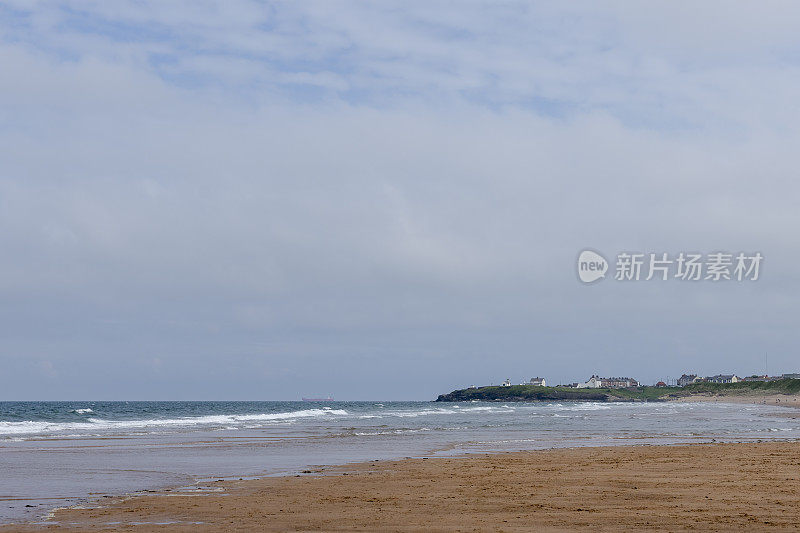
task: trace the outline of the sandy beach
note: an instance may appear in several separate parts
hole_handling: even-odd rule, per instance
[[[800,395],[794,394],[763,394],[743,392],[739,394],[730,394],[720,395],[708,393],[709,394],[695,394],[668,400],[679,402],[707,402],[730,403],[773,405],[783,407],[787,407],[800,409]]]
[[[750,3],[461,1],[0,0],[0,532],[479,532],[800,531],[800,348],[797,228],[800,224],[797,148],[800,143],[800,2],[782,2],[779,10]]]
[[[311,470],[300,476],[237,481],[213,481],[193,492],[168,491],[105,501],[95,509],[61,509],[49,524],[4,527],[0,531],[36,531],[53,529],[75,531],[119,530],[124,531],[354,531],[544,531],[574,530],[617,531],[625,529],[674,531],[797,530],[800,525],[800,442],[773,442],[767,443],[583,448],[364,463],[351,466]]]

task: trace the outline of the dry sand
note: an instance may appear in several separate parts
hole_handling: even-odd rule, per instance
[[[23,530],[66,529],[77,531],[113,530],[132,531],[284,531],[307,530],[342,531],[547,531],[584,529],[596,531],[645,530],[800,530],[800,442],[772,442],[766,443],[566,449],[461,457],[378,462],[315,471],[305,476],[210,483],[223,492],[179,495],[174,491],[107,501],[102,509],[63,509],[54,515],[60,525],[26,526]],[[0,531],[21,530],[18,525]]]

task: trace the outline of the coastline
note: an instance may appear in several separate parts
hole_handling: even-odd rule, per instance
[[[694,529],[709,530],[796,529],[800,504],[800,473],[797,466],[800,441],[755,443],[588,447],[368,462],[342,466],[309,469],[301,476],[206,482],[199,490],[184,492],[169,490],[108,499],[95,508],[67,508],[54,511],[52,521],[38,524],[17,524],[0,527],[0,531],[95,531],[111,529],[129,531],[205,531],[368,530],[413,531],[499,530],[511,531],[583,529],[614,531],[624,529],[679,531]]]
[[[643,402],[620,402],[613,406],[595,402],[570,402],[562,404],[549,404],[539,407],[539,402],[521,402],[513,406],[507,405],[497,406],[486,404],[477,406],[473,404],[449,407],[444,409],[423,402],[399,409],[395,406],[387,406],[388,411],[384,412],[382,403],[366,416],[359,415],[358,406],[337,406],[349,411],[341,423],[348,438],[352,440],[351,434],[359,434],[351,426],[356,420],[368,420],[360,429],[368,440],[355,439],[354,443],[363,445],[368,442],[391,444],[391,453],[375,453],[379,448],[369,447],[373,452],[366,453],[344,454],[328,447],[325,455],[298,463],[284,463],[284,467],[265,471],[262,466],[253,470],[252,465],[268,461],[272,466],[280,464],[281,459],[274,454],[280,450],[280,446],[265,448],[263,442],[255,434],[236,433],[222,437],[214,437],[213,433],[199,433],[192,440],[182,437],[177,440],[171,438],[140,441],[138,437],[125,447],[136,454],[137,446],[144,445],[150,452],[165,446],[167,450],[176,444],[193,447],[193,440],[202,447],[208,443],[215,442],[210,448],[203,448],[207,452],[211,450],[228,449],[224,455],[203,455],[205,460],[195,464],[190,470],[187,463],[178,466],[183,459],[179,456],[168,458],[156,451],[155,455],[143,462],[134,463],[126,459],[124,464],[109,462],[107,452],[114,456],[116,446],[107,447],[105,443],[96,442],[86,450],[97,450],[76,463],[77,469],[73,469],[71,478],[63,477],[64,480],[80,480],[81,463],[90,464],[100,472],[133,472],[142,468],[152,469],[151,465],[160,464],[158,468],[166,472],[180,471],[182,476],[189,476],[186,482],[176,481],[169,485],[143,484],[138,487],[124,488],[104,487],[92,484],[91,491],[83,494],[65,493],[63,508],[56,511],[56,520],[38,523],[46,516],[43,512],[54,507],[46,503],[47,497],[31,501],[32,505],[24,505],[32,508],[0,522],[0,531],[37,531],[51,528],[64,529],[64,524],[75,523],[74,530],[100,530],[112,523],[135,523],[137,531],[150,526],[171,530],[190,523],[197,528],[206,525],[213,530],[213,524],[200,519],[188,520],[193,514],[181,513],[175,509],[162,511],[159,519],[138,519],[130,522],[130,517],[141,511],[146,516],[159,516],[159,512],[149,504],[122,512],[114,519],[109,519],[103,524],[86,522],[86,513],[92,513],[84,507],[99,509],[115,502],[129,501],[142,502],[144,497],[156,495],[162,498],[201,498],[197,501],[211,501],[211,497],[224,496],[230,503],[231,487],[238,487],[240,476],[245,479],[263,481],[269,476],[283,476],[290,478],[299,472],[304,479],[316,476],[342,475],[355,467],[354,473],[361,465],[371,468],[378,464],[382,465],[407,456],[429,458],[422,461],[440,461],[445,453],[448,458],[472,458],[487,454],[505,455],[519,451],[523,453],[540,453],[529,450],[603,449],[610,447],[698,446],[707,443],[738,443],[773,442],[800,442],[800,427],[793,421],[787,420],[786,426],[777,421],[781,419],[800,419],[800,413],[797,409],[797,396],[752,394],[732,396],[707,394],[685,398],[674,398],[670,401]],[[492,430],[490,434],[469,430],[454,440],[436,438],[420,441],[416,435],[427,436],[435,434],[425,432],[426,428],[442,424],[446,427],[464,424],[457,419],[465,417],[475,421],[475,428],[481,428],[490,422]],[[392,418],[401,415],[398,420],[404,426],[421,428],[418,433],[410,433],[417,444],[409,446],[410,441],[404,437],[400,439],[395,432],[389,441],[381,436],[385,431],[377,432],[368,430],[384,422],[376,413]],[[521,438],[512,431],[508,433],[497,429],[500,419],[507,427],[522,428],[529,432],[536,430],[536,446],[525,444],[518,446],[500,443],[528,442],[527,437]],[[238,462],[239,468],[230,468],[230,452],[236,453],[237,457],[251,457],[245,462]],[[541,468],[527,460],[522,460],[523,470]],[[555,427],[563,437],[556,439],[545,437]],[[486,446],[482,439],[497,439],[497,446]],[[6,483],[9,491],[21,489],[19,483]],[[18,459],[28,462],[34,457],[23,453]],[[251,504],[247,497],[236,505],[246,507]],[[590,470],[583,475],[597,477],[599,470]],[[9,501],[9,510],[13,504],[19,510],[23,504]],[[332,419],[323,418],[325,427],[331,426]],[[259,406],[258,411],[269,411],[270,406]],[[525,425],[526,420],[534,420],[533,425]],[[76,516],[79,518],[66,520],[64,516]],[[101,412],[108,407],[94,406]],[[609,424],[618,429],[609,432]],[[258,525],[259,530],[272,525]],[[275,437],[274,430],[270,429],[271,439]],[[439,477],[440,473],[432,472],[434,478]],[[242,517],[233,517],[234,522],[238,522]],[[667,420],[671,421],[669,427],[663,425]],[[418,421],[417,426],[410,425],[412,421]],[[745,407],[741,404],[750,404],[755,407]],[[419,442],[426,442],[427,446],[420,446]],[[326,487],[320,487],[323,492],[330,489]],[[14,524],[3,528],[1,524]],[[774,409],[779,406],[791,409]],[[698,402],[692,406],[686,402]],[[178,520],[169,517],[182,516]],[[60,448],[62,444],[57,444],[54,449]],[[243,493],[237,488],[236,494]],[[452,419],[458,422],[445,422]],[[453,442],[462,444],[457,447]],[[250,497],[258,496],[254,492]],[[205,522],[200,525],[193,522]],[[222,477],[225,481],[217,482]],[[208,479],[215,483],[207,483]],[[20,478],[18,482],[25,482]]]
[[[536,401],[588,401],[611,402],[662,402],[685,398],[683,401],[692,401],[691,398],[715,397],[720,398],[737,398],[734,403],[739,402],[738,398],[756,399],[761,398],[773,400],[777,403],[789,396],[789,401],[795,402],[800,394],[800,379],[785,378],[773,381],[758,381],[727,383],[699,382],[682,387],[650,386],[620,387],[621,386],[601,387],[547,386],[529,384],[473,387],[455,390],[437,397],[436,402],[487,401],[517,402]]]

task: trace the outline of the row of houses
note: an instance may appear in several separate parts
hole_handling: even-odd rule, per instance
[[[546,382],[545,378],[537,377],[533,377],[535,378],[531,378],[529,382],[523,382],[519,384],[521,385],[546,386]],[[513,385],[512,384],[510,379],[506,379],[501,385],[505,387]]]
[[[583,383],[577,383],[573,385],[577,388],[621,388],[638,387],[640,383],[636,380],[628,377],[616,377],[604,378],[596,375],[592,375],[589,380]]]
[[[714,376],[702,377],[695,374],[683,374],[677,381],[677,385],[681,387],[695,383],[703,382],[714,383],[736,383],[743,380],[740,378],[734,374],[728,375],[719,374]]]
[[[786,379],[800,379],[800,373],[785,373],[779,376],[755,375],[743,378],[742,381],[776,381]]]
[[[683,387],[691,384],[704,382],[711,383],[736,383],[744,381],[772,381],[784,379],[800,379],[800,373],[790,373],[779,376],[751,376],[742,378],[734,374],[721,374],[703,377],[696,374],[684,374],[674,382],[678,386]],[[627,388],[640,386],[640,382],[632,378],[626,377],[613,377],[605,378],[593,374],[586,382],[579,382],[563,385],[567,387],[582,388]],[[522,381],[520,385],[547,386],[545,378],[535,377],[526,382]],[[508,379],[501,384],[505,387],[512,387],[512,380]],[[665,387],[669,386],[663,381],[659,381],[656,386]],[[469,388],[475,388],[474,384]]]
[[[640,385],[638,381],[632,378],[624,377],[616,377],[604,378],[599,376],[593,375],[585,382],[568,384],[563,386],[578,388],[621,388],[636,387]],[[523,385],[546,386],[546,378],[537,377],[529,379],[531,381],[519,383]],[[501,385],[507,387],[513,386],[511,380],[507,379]]]
[[[677,381],[677,385],[681,387],[695,383],[703,382],[714,383],[732,383],[754,381],[774,381],[784,379],[800,379],[800,373],[790,373],[779,376],[769,376],[765,375],[761,376],[754,375],[749,377],[741,378],[734,374],[728,375],[719,374],[714,376],[702,377],[695,374],[683,374]]]

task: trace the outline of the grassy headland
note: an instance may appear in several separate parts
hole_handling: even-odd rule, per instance
[[[457,390],[439,396],[436,401],[447,402],[479,400],[484,401],[592,401],[611,402],[666,401],[695,396],[752,396],[786,394],[798,394],[800,390],[800,379],[785,379],[774,381],[763,382],[759,381],[728,384],[698,383],[681,388],[644,386],[640,387],[620,389],[583,389],[567,387],[544,387],[531,385],[497,386],[489,386]]]

